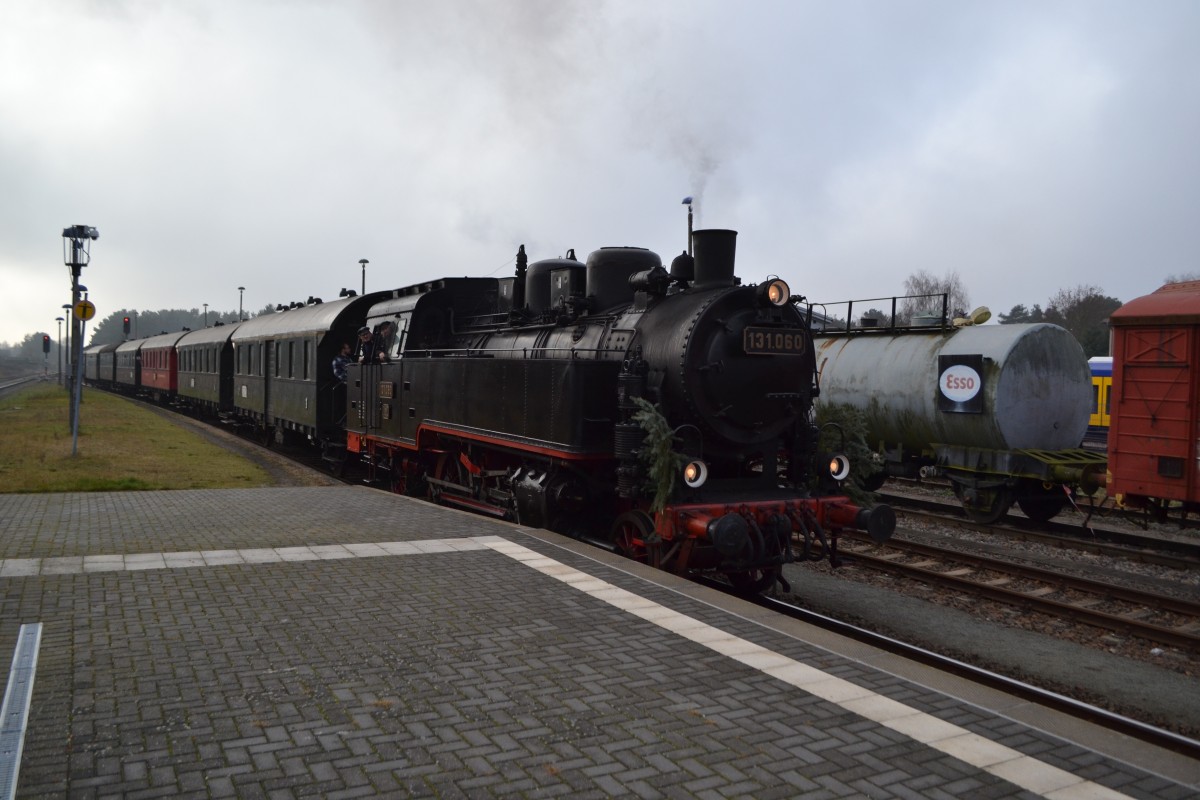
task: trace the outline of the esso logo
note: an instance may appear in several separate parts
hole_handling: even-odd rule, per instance
[[[983,385],[980,375],[971,367],[963,365],[955,365],[945,370],[940,377],[939,383],[942,394],[951,401],[958,403],[969,401],[977,395]]]

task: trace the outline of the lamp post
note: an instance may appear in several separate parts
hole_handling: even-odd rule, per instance
[[[366,258],[358,260],[362,268],[362,281],[361,294],[365,295],[365,276],[366,266],[369,262]]]
[[[64,262],[70,271],[72,287],[72,309],[79,303],[81,289],[79,284],[82,268],[90,262],[90,244],[98,238],[98,230],[94,227],[76,224],[63,230]],[[71,318],[71,327],[72,353],[68,362],[69,384],[72,388],[79,379],[75,374],[81,364],[82,352],[81,321],[72,313]],[[75,418],[76,407],[75,392],[73,392],[70,407],[72,419]]]
[[[55,318],[58,325],[57,346],[58,356],[58,382],[61,387],[62,383],[62,324],[65,318],[60,316]]]
[[[66,356],[65,360],[68,371],[68,376],[63,385],[69,384],[70,353],[71,345],[71,326],[68,321],[66,340]],[[64,320],[70,320],[73,308],[71,304],[65,304],[61,307],[64,311]]]
[[[208,304],[203,302],[204,312],[204,327],[207,328],[207,314]]]
[[[244,286],[238,286],[239,296],[239,322],[244,319],[243,312],[243,299],[245,288]]]

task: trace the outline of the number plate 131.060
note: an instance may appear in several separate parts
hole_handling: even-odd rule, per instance
[[[771,328],[761,328],[747,327],[743,333],[743,345],[745,354],[782,355],[801,355],[806,352],[807,344],[807,338],[802,331]]]

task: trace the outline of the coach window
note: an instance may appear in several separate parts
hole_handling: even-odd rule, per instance
[[[289,341],[287,347],[287,362],[288,366],[287,375],[288,378],[294,378],[295,355],[294,350],[294,342]]]
[[[303,380],[309,380],[310,345],[309,339],[305,339],[303,343],[303,349],[302,376]]]

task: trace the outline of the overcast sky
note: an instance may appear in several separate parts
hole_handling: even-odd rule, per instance
[[[1167,275],[1200,271],[1200,2],[1159,0],[1060,2],[653,0],[308,0],[0,0],[0,342],[49,330],[70,296],[60,231],[77,222],[101,231],[82,279],[102,317],[118,309],[201,308],[235,312],[243,285],[246,309],[359,287],[365,257],[368,291],[401,286],[442,275],[509,275],[518,244],[536,259],[616,245],[648,246],[668,261],[686,247],[686,195],[696,196],[697,226],[738,229],[738,274],[749,283],[777,273],[798,293],[823,301],[896,295],[913,271],[959,272],[973,303],[1002,314],[1016,304],[1044,304],[1058,289],[1089,283],[1124,301],[1154,290]]]

